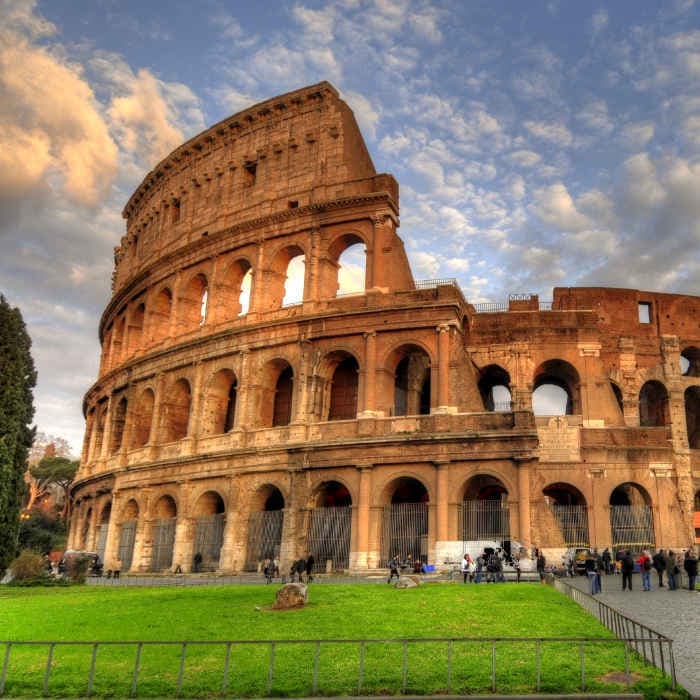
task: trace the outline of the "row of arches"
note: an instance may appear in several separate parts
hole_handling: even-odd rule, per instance
[[[295,244],[285,246],[274,254],[268,266],[261,270],[254,267],[255,250],[234,259],[219,273],[209,270],[194,270],[180,282],[177,277],[165,282],[151,293],[135,299],[121,309],[113,323],[107,326],[103,339],[103,371],[107,371],[141,351],[167,338],[187,334],[206,325],[213,325],[246,315],[251,311],[269,311],[300,303],[308,297],[309,278],[306,268],[307,255],[301,247]],[[330,244],[330,256],[324,267],[328,269],[320,298],[362,292],[365,288],[366,253],[364,240],[358,234],[343,234]]]
[[[224,497],[216,490],[207,490],[199,496],[185,518],[174,495],[163,493],[145,514],[137,497],[128,499],[118,513],[113,514],[111,502],[104,504],[97,515],[90,507],[82,511],[74,531],[74,546],[84,549],[93,546],[104,562],[110,528],[115,528],[116,555],[122,569],[128,571],[135,565],[134,552],[140,550],[139,571],[169,571],[177,565],[204,571],[214,571],[227,565],[222,560],[228,513]],[[353,528],[358,526],[354,500],[348,487],[340,481],[331,479],[321,483],[310,495],[308,504],[289,521],[289,505],[282,489],[273,483],[262,484],[252,495],[242,520],[236,511],[238,534],[244,543],[243,570],[255,571],[265,559],[284,558],[286,540],[302,541],[302,550],[315,556],[317,570],[349,568]],[[430,492],[421,479],[402,475],[391,481],[380,495],[378,523],[379,566],[384,566],[395,553],[403,557],[410,554],[415,561],[427,561],[432,555],[429,510]],[[497,476],[479,473],[464,484],[457,505],[457,531],[452,535],[462,542],[464,552],[474,542],[510,543],[513,536],[508,488]],[[652,502],[648,492],[639,484],[627,482],[614,486],[609,495],[609,545],[613,547],[650,548],[655,546]],[[552,483],[541,491],[546,510],[539,516],[549,538],[542,546],[575,547],[591,546],[588,523],[589,506],[580,490],[570,483]],[[175,545],[184,532],[188,534],[187,546]],[[89,532],[94,522],[97,530],[93,541]],[[288,558],[294,558],[297,553],[287,548]],[[291,532],[289,522],[298,529]],[[184,556],[188,561],[175,560]]]

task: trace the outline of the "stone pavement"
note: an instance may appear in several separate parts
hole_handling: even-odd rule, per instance
[[[666,587],[659,589],[656,574],[652,575],[652,591],[646,592],[642,591],[641,576],[633,574],[633,591],[621,591],[621,576],[604,576],[602,580],[603,592],[595,597],[624,615],[635,620],[672,639],[677,680],[689,693],[693,700],[700,700],[700,591],[687,591],[687,577],[682,577],[686,588],[671,591]],[[586,593],[591,591],[586,577],[576,577],[567,581]]]

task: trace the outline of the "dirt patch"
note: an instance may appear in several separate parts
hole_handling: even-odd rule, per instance
[[[599,681],[606,683],[633,684],[643,679],[642,676],[635,673],[616,672],[612,672],[598,678]]]

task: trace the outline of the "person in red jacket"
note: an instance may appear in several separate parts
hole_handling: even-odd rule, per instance
[[[641,554],[636,561],[639,565],[642,578],[642,591],[651,591],[651,581],[652,559],[649,552],[647,550],[643,550]]]

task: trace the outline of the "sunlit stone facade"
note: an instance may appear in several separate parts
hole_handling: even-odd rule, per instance
[[[486,543],[542,547],[554,557],[570,546],[687,546],[695,539],[700,481],[700,297],[606,288],[557,288],[549,304],[529,295],[514,296],[504,305],[472,305],[452,280],[414,281],[400,237],[398,185],[390,174],[377,174],[351,111],[329,84],[321,83],[258,104],[223,121],[179,147],[150,172],[125,206],[126,234],[115,251],[113,295],[99,323],[102,354],[99,376],[84,398],[86,430],[80,469],[72,489],[71,547],[99,552],[108,568],[134,572],[192,570],[197,553],[202,571],[255,571],[262,560],[278,555],[284,568],[294,558],[313,552],[319,569],[364,570],[382,567],[395,552],[440,565]],[[341,274],[360,268],[360,287],[347,294]]]

